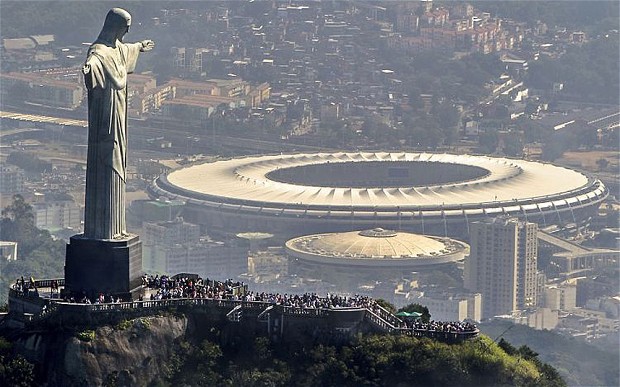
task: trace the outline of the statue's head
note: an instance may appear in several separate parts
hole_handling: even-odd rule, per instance
[[[114,44],[116,40],[122,41],[123,37],[129,30],[131,23],[131,15],[126,10],[119,8],[113,8],[108,13],[98,39],[99,41],[103,41]]]

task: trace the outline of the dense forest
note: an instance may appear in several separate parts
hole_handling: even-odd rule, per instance
[[[564,382],[553,368],[539,361],[536,354],[527,347],[515,348],[505,344],[503,348],[486,337],[459,344],[450,345],[429,339],[421,339],[401,336],[377,335],[358,337],[351,342],[339,345],[317,344],[309,346],[290,344],[276,344],[263,337],[256,338],[254,342],[219,345],[218,331],[212,330],[211,336],[198,343],[182,342],[170,364],[170,373],[167,381],[173,385],[227,385],[250,386],[420,386],[440,385],[481,386],[486,385],[563,386]]]

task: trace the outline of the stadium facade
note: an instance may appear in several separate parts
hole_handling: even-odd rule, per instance
[[[586,223],[609,193],[602,182],[570,169],[546,163],[495,157],[429,153],[385,152],[330,153],[269,155],[228,159],[181,168],[157,178],[149,188],[150,197],[186,201],[184,219],[203,225],[210,232],[236,233],[250,231],[268,232],[282,238],[318,233],[370,229],[378,227],[433,235],[462,237],[468,235],[470,222],[505,215],[537,223],[542,227],[554,225],[568,227]]]

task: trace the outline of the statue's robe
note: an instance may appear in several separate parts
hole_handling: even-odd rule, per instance
[[[125,216],[125,197],[127,153],[127,74],[134,71],[142,43],[125,44],[117,40],[115,47],[96,41],[89,49],[84,69],[85,83],[88,93],[88,146],[84,230],[84,237],[98,239],[118,239],[127,235]]]

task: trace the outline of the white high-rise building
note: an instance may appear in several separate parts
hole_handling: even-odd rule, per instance
[[[464,284],[469,291],[482,293],[482,302],[483,318],[509,314],[515,311],[537,306],[537,259],[538,243],[537,236],[538,226],[534,223],[530,223],[511,218],[498,218],[493,220],[472,223],[470,229],[471,237],[470,246],[471,250],[470,255],[465,261]]]

